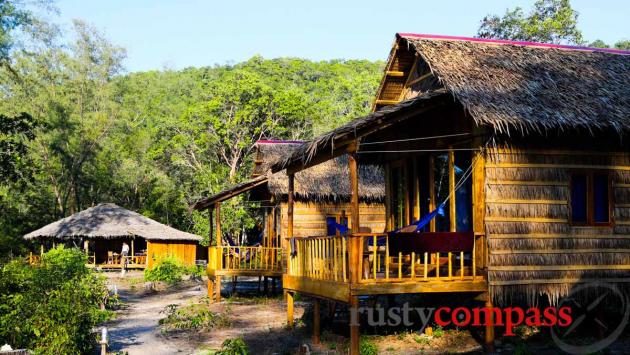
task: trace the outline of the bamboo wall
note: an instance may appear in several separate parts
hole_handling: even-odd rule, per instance
[[[486,211],[485,224],[490,252],[489,284],[492,296],[497,304],[505,304],[518,299],[534,304],[539,294],[548,296],[551,303],[555,302],[579,283],[594,281],[618,282],[621,286],[630,281],[630,153],[589,153],[581,152],[495,149],[488,153],[485,167],[486,179]],[[605,227],[579,227],[570,225],[569,217],[569,188],[570,172],[585,169],[604,169],[609,171],[613,181],[613,225]]]
[[[174,256],[180,259],[180,261],[186,265],[195,265],[196,255],[197,243],[193,241],[147,241],[148,268],[152,267],[156,261],[163,257],[170,256]]]
[[[326,236],[327,232],[326,217],[330,215],[339,215],[344,211],[350,223],[351,207],[349,203],[338,203],[340,204],[328,203],[300,202],[296,201],[294,205],[294,237],[321,236]],[[369,232],[380,233],[385,231],[385,209],[384,204],[372,204],[360,203],[359,207],[360,211],[360,218],[361,232]],[[287,236],[287,204],[282,202],[281,209],[281,237]]]

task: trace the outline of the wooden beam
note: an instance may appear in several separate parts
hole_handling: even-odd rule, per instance
[[[489,271],[569,271],[596,270],[630,270],[630,265],[624,264],[618,264],[614,265],[521,265],[499,266],[489,266]]]
[[[386,74],[387,76],[394,77],[403,77],[405,76],[405,72],[401,71],[387,71]]]
[[[295,175],[291,173],[292,174],[288,174],[288,190],[287,197],[288,195],[287,206],[287,237],[283,241],[283,250],[286,255],[284,259],[288,273],[290,273],[290,264],[289,259],[291,258],[290,251],[290,239],[294,237],[294,205],[295,183]]]
[[[420,181],[418,169],[418,158],[414,156],[412,165],[413,171],[412,175],[413,177],[413,195],[414,193],[413,202],[413,212],[412,214],[414,222],[420,219],[420,197],[421,199],[420,190]]]
[[[221,246],[222,244],[222,240],[221,221],[221,217],[220,212],[221,206],[221,202],[216,202],[214,208],[216,212],[216,219],[215,223],[216,227],[216,246]]]
[[[348,155],[349,159],[348,160],[350,174],[351,200],[351,216],[352,230],[355,234],[360,232],[359,190],[358,177],[358,165],[356,156],[356,152]]]
[[[319,344],[320,342],[320,300],[316,297],[313,302],[313,328],[312,343],[315,344]]]
[[[521,239],[525,240],[530,239],[625,239],[630,239],[630,236],[626,235],[604,234],[599,235],[597,234],[568,234],[546,233],[536,233],[532,234],[492,234],[491,237],[493,239]]]
[[[630,171],[630,166],[626,165],[595,165],[573,164],[549,164],[527,163],[490,163],[486,166],[492,168],[548,168],[571,169],[577,169],[610,170],[617,170]]]
[[[351,296],[349,300],[350,318],[350,347],[349,351],[350,355],[360,355],[360,345],[360,337],[359,310],[359,301],[357,296]]]
[[[490,199],[485,201],[488,203],[505,204],[541,204],[560,205],[564,205],[568,204],[568,200],[547,200],[525,199]]]
[[[396,104],[400,102],[400,100],[392,100],[378,99],[380,100],[376,100],[376,105],[392,105]]]
[[[487,300],[484,306],[490,311],[486,314],[491,318],[486,320],[485,333],[485,341],[486,351],[493,352],[494,346],[495,333],[494,328],[494,322],[495,324],[493,306],[490,296]]]
[[[538,181],[516,180],[502,180],[504,181],[496,180],[486,182],[489,185],[509,185],[532,186],[568,186],[568,182],[552,181]]]
[[[457,232],[456,206],[455,183],[455,158],[453,150],[449,150],[448,155],[448,163],[449,185],[449,192],[450,196],[449,203],[449,216],[450,220],[449,223],[451,232]]]
[[[630,253],[630,249],[603,248],[590,248],[588,249],[541,249],[519,250],[492,250],[491,253],[493,255],[499,255],[522,254],[571,254],[594,253]]]
[[[408,82],[406,86],[408,87],[409,86],[415,85],[415,84],[428,78],[433,76],[434,75],[430,72],[425,74],[424,74],[421,76]]]
[[[537,284],[565,284],[588,283],[630,283],[630,278],[561,278],[557,279],[526,279],[520,280],[498,281],[494,281],[490,282],[490,285],[495,286],[528,285]]]
[[[487,216],[485,219],[486,222],[522,222],[545,223],[568,223],[568,218],[554,218],[532,217],[514,217],[492,216]]]
[[[429,168],[428,166],[429,176],[429,211],[433,211],[436,207],[435,194],[435,189],[434,160],[434,156],[430,155],[428,160]],[[429,224],[430,226],[430,232],[436,232],[436,225],[435,218],[432,218]]]
[[[294,326],[294,297],[292,292],[285,292],[285,296],[287,304],[287,325],[291,328],[295,327]]]

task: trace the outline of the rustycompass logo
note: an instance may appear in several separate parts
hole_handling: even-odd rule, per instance
[[[570,294],[559,302],[558,307],[571,307],[573,321],[569,327],[555,327],[551,329],[552,338],[558,348],[568,353],[577,354],[588,354],[595,353],[608,347],[619,338],[628,323],[630,315],[630,309],[628,303],[628,297],[613,285],[606,283],[590,283],[579,286],[572,290]],[[597,336],[589,337],[579,336],[585,334]],[[616,311],[603,313],[604,309]],[[592,338],[595,340],[588,341]]]

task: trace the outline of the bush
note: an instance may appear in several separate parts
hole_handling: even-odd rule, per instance
[[[362,355],[377,355],[378,353],[378,348],[375,343],[368,339],[363,338],[360,340],[359,349],[359,353]]]
[[[249,353],[247,346],[242,338],[236,338],[232,339],[226,339],[222,344],[222,348],[214,353],[216,355],[248,355]]]
[[[166,314],[166,318],[161,319],[159,322],[162,332],[166,333],[171,331],[186,330],[206,331],[216,327],[226,327],[231,324],[227,315],[215,313],[209,310],[207,304],[200,304],[194,304],[181,307],[175,304],[168,305],[161,313]]]
[[[161,281],[173,284],[181,281],[182,277],[187,271],[178,258],[172,256],[168,256],[158,260],[153,267],[145,269],[144,274],[145,281]]]
[[[12,261],[0,269],[0,331],[0,344],[8,343],[15,348],[27,348],[39,353],[59,354],[64,353],[90,353],[96,345],[92,330],[97,324],[107,319],[111,313],[99,310],[107,295],[104,279],[85,266],[86,258],[82,252],[76,249],[66,249],[61,246],[44,254],[40,265],[32,266],[20,261]]]

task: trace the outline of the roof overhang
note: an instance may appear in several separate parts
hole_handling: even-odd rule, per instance
[[[260,176],[255,178],[234,186],[231,188],[223,190],[222,191],[211,196],[198,201],[189,207],[191,208],[189,209],[201,211],[209,208],[215,204],[215,203],[224,201],[251,190],[255,188],[268,182],[268,176]]]
[[[284,159],[272,166],[272,171],[276,172],[286,169],[289,174],[295,173],[339,156],[356,150],[356,145],[362,138],[387,128],[393,125],[438,107],[453,103],[454,99],[445,89],[425,93],[418,97],[385,107],[380,110],[362,118],[355,119],[347,124],[305,143]]]

